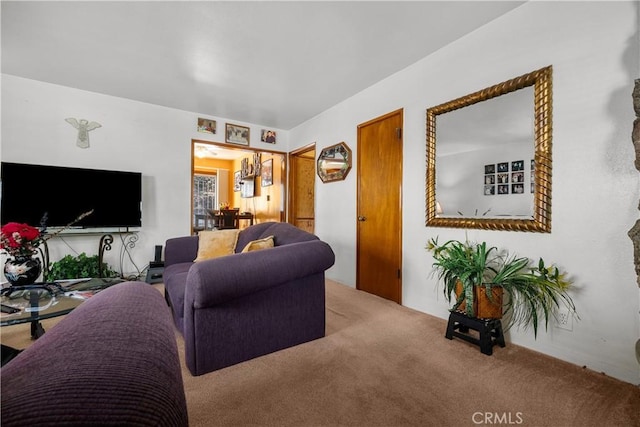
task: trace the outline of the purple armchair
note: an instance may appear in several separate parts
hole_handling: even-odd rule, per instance
[[[192,375],[199,375],[299,344],[323,337],[325,333],[325,270],[333,265],[335,256],[330,246],[316,236],[286,223],[267,222],[251,226],[240,231],[235,254],[193,263],[198,251],[198,236],[186,236],[167,240],[165,248],[165,267],[163,276],[167,300],[173,310],[174,322],[184,336],[186,364]],[[270,236],[275,236],[275,247],[252,252],[240,253],[248,242]]]

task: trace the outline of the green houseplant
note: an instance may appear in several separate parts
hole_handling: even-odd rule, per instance
[[[566,307],[572,315],[576,314],[574,302],[568,293],[571,283],[557,267],[547,267],[541,257],[536,264],[526,257],[514,256],[493,246],[489,247],[486,242],[479,243],[463,242],[451,240],[440,245],[435,237],[429,241],[426,249],[432,253],[434,260],[433,269],[444,286],[444,294],[448,301],[455,301],[451,310],[463,310],[468,317],[475,317],[479,299],[484,296],[496,306],[506,320],[505,329],[515,325],[525,328],[532,327],[536,338],[539,324],[543,320],[546,328],[555,311],[562,306]]]
[[[77,256],[67,255],[58,261],[51,263],[50,267],[45,273],[46,276],[45,280],[50,281],[68,279],[87,278],[110,277],[118,277],[118,273],[111,268],[107,263],[102,262],[102,274],[100,274],[99,255],[88,256],[83,252]]]

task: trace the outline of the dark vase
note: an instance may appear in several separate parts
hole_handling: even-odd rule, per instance
[[[24,286],[33,284],[41,274],[42,268],[41,260],[39,258],[27,257],[16,257],[16,258],[6,260],[4,268],[4,274],[9,283],[13,286]]]

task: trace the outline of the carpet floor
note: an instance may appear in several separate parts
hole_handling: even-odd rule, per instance
[[[569,427],[640,426],[640,388],[578,366],[508,343],[505,348],[496,347],[492,356],[483,355],[476,346],[459,339],[448,340],[444,337],[446,321],[331,281],[327,281],[327,318],[326,337],[200,376],[192,377],[184,364],[184,344],[180,335],[176,334],[183,370],[183,376],[191,426],[383,426],[387,427],[505,425]],[[28,345],[28,325],[17,325],[2,329],[2,342],[21,349]],[[45,328],[53,327],[58,319],[44,321]]]
[[[191,426],[462,426],[508,424],[531,426],[640,426],[640,388],[594,372],[509,343],[505,348],[496,347],[492,356],[483,355],[476,346],[458,339],[448,340],[444,337],[446,321],[331,281],[327,281],[327,337],[194,378],[183,369]],[[184,346],[179,342],[181,353]]]

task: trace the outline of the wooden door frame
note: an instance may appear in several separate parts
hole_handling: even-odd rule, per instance
[[[296,198],[295,189],[296,188],[295,183],[295,162],[291,161],[291,157],[302,157],[303,154],[316,150],[316,142],[313,142],[304,146],[294,150],[288,153],[287,162],[289,166],[288,187],[289,189],[287,211],[287,222],[294,225],[293,211]],[[314,196],[314,212],[315,210],[315,194]],[[314,162],[315,160],[315,153],[314,155]]]

